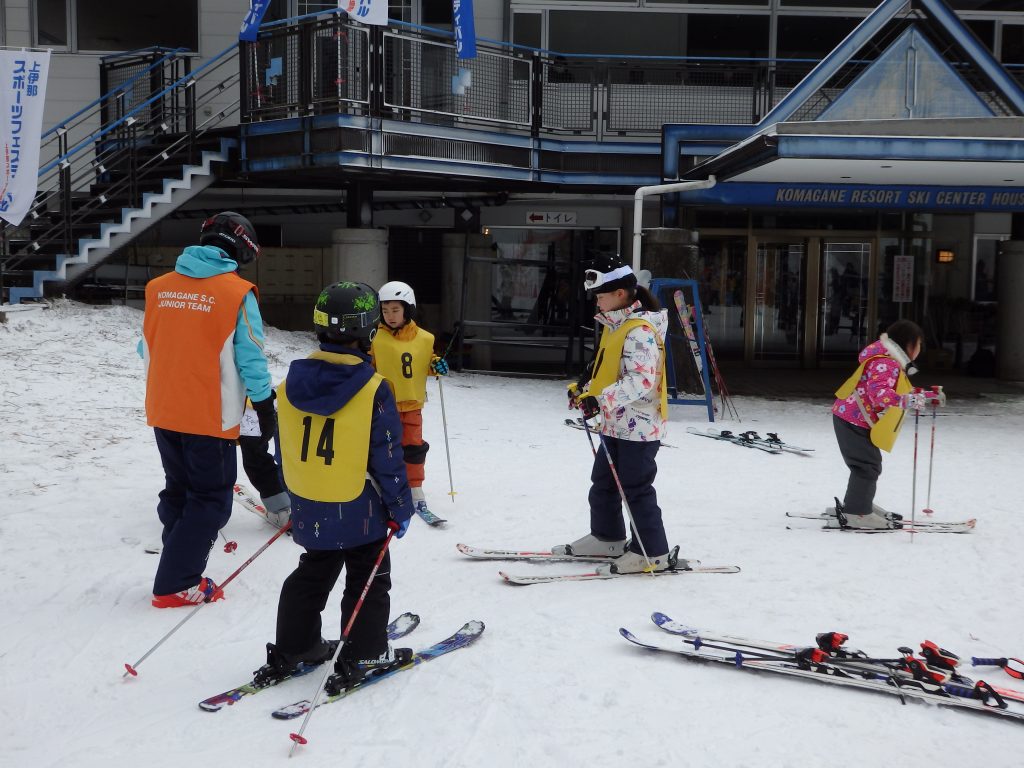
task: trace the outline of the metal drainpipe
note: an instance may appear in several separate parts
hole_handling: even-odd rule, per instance
[[[642,221],[643,200],[647,196],[675,192],[690,191],[711,188],[717,183],[714,175],[705,180],[673,183],[639,187],[634,194],[633,239],[633,272],[638,272],[641,267]]]

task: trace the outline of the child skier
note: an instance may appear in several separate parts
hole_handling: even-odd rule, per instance
[[[918,325],[908,320],[898,320],[874,342],[860,352],[858,368],[835,394],[837,398],[832,408],[834,429],[841,454],[851,473],[843,502],[837,501],[837,516],[841,527],[864,529],[894,528],[897,517],[873,505],[877,481],[882,469],[881,450],[891,451],[902,424],[905,410],[944,405],[946,397],[941,392],[913,390],[908,377],[916,372],[913,362],[919,355],[923,342],[923,332]]]
[[[395,439],[400,430],[400,419],[390,387],[372,368],[368,351],[381,315],[375,290],[362,283],[342,282],[326,287],[317,299],[313,315],[321,351],[291,363],[287,377],[278,387],[279,434],[284,476],[292,504],[293,540],[306,549],[295,571],[283,583],[279,601],[275,644],[267,644],[267,664],[253,675],[256,685],[269,685],[293,673],[300,663],[321,663],[332,658],[337,645],[321,638],[321,614],[343,567],[347,570],[340,622],[346,626],[390,528],[401,538],[407,530],[413,511],[400,444]],[[368,671],[388,669],[411,659],[411,649],[391,649],[386,633],[390,607],[390,555],[386,553],[327,685],[330,694],[358,683]]]
[[[269,438],[262,435],[258,426],[250,430],[249,425],[254,421],[247,406],[238,440],[241,451],[243,469],[250,482],[258,491],[268,522],[281,528],[290,520],[290,500],[284,486],[280,468],[269,448]]]
[[[413,290],[407,283],[392,281],[385,284],[379,292],[383,320],[372,344],[371,353],[373,364],[377,371],[387,379],[394,392],[402,425],[402,442],[408,479],[416,512],[429,521],[434,518],[428,507],[422,488],[425,475],[425,458],[430,445],[422,438],[422,410],[426,397],[426,381],[428,375],[442,376],[449,372],[448,364],[434,353],[434,336],[415,323],[416,298]]]
[[[665,365],[664,344],[668,317],[646,287],[640,286],[632,269],[614,257],[603,257],[585,272],[585,288],[596,297],[598,312],[595,319],[604,326],[597,355],[586,383],[569,385],[570,406],[579,407],[586,418],[601,414],[601,438],[611,455],[636,526],[631,541],[627,544],[620,492],[603,449],[599,447],[592,471],[589,498],[591,518],[590,533],[570,544],[554,547],[553,553],[583,556],[607,556],[615,559],[597,569],[615,574],[669,569],[669,547],[653,483],[657,472],[656,459],[667,420],[667,391],[664,383]]]

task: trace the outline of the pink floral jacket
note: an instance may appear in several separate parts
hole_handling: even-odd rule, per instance
[[[904,370],[909,361],[904,351],[884,334],[879,340],[869,345],[860,352],[857,362],[861,363],[872,358],[866,365],[854,393],[844,399],[836,399],[832,409],[833,414],[853,425],[870,430],[871,424],[865,418],[857,401],[858,395],[872,422],[877,421],[884,410],[899,403],[899,396],[895,390],[900,372]]]

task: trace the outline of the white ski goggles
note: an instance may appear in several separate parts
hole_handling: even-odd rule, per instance
[[[632,268],[628,265],[624,265],[604,274],[599,271],[592,269],[585,270],[584,275],[584,286],[587,291],[594,291],[600,287],[614,281],[633,274]]]

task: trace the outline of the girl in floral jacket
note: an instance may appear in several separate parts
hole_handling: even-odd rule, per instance
[[[667,420],[667,393],[665,385],[665,339],[668,315],[645,287],[640,286],[631,268],[616,259],[606,259],[587,272],[586,287],[595,297],[599,311],[595,319],[604,327],[597,355],[586,384],[570,386],[570,401],[583,409],[585,416],[602,415],[601,439],[612,457],[636,526],[631,541],[627,544],[620,493],[603,448],[597,451],[591,477],[592,485],[589,495],[592,532],[573,543],[554,548],[555,553],[609,557],[612,562],[598,567],[616,573],[664,570],[669,567],[669,547],[653,483],[657,472],[656,458]]]
[[[913,362],[921,351],[923,336],[922,328],[908,320],[900,320],[890,326],[880,339],[859,352],[859,368],[836,393],[837,397],[832,409],[834,428],[841,453],[850,473],[844,501],[836,507],[843,527],[864,528],[893,528],[889,514],[873,505],[877,481],[882,469],[881,449],[890,451],[900,426],[911,388],[907,377],[915,372]]]

